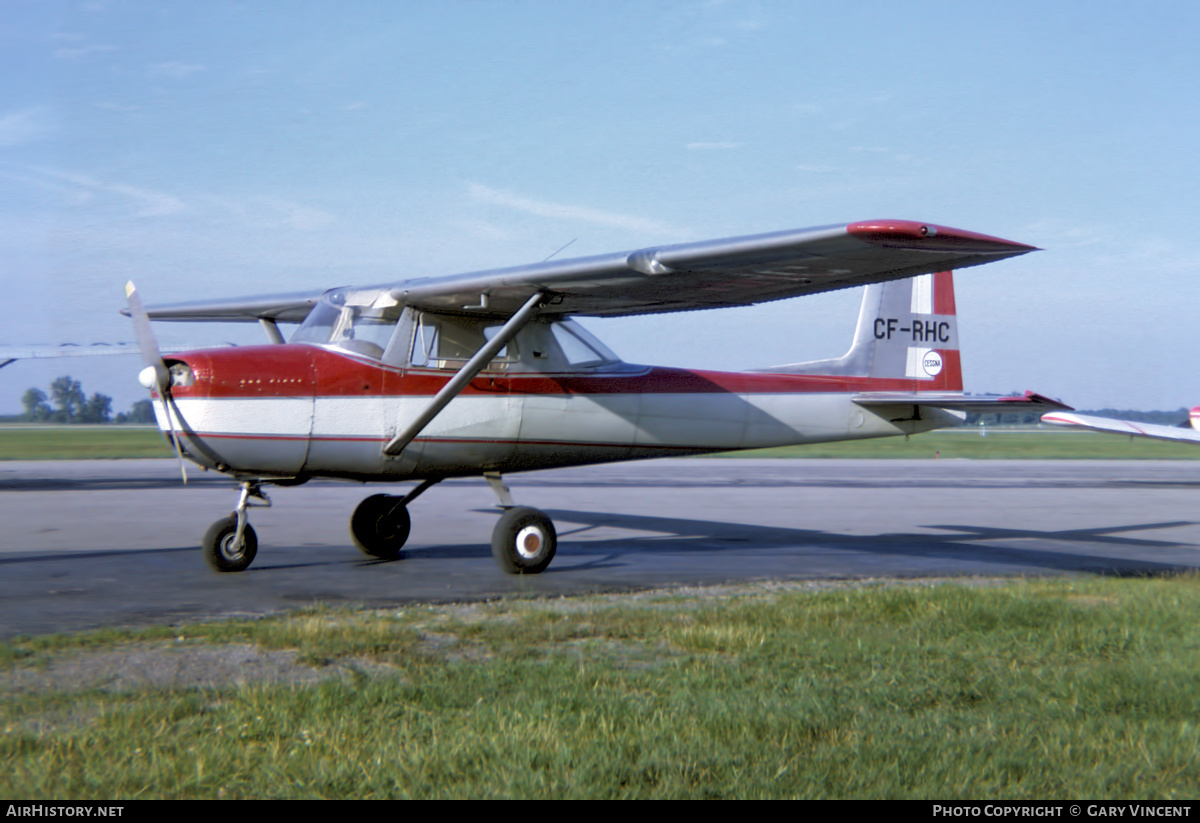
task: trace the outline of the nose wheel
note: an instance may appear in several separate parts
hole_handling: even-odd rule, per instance
[[[251,507],[269,507],[271,503],[257,481],[243,481],[237,506],[230,516],[217,521],[206,531],[201,544],[202,552],[208,564],[218,572],[242,572],[252,564],[257,552],[257,535],[248,522],[247,509]]]
[[[217,572],[239,572],[247,569],[257,555],[257,538],[254,529],[247,523],[238,537],[238,519],[236,512],[227,517],[214,523],[205,534],[202,543],[202,550],[206,561]]]

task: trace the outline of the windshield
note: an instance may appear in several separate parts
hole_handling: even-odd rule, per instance
[[[325,294],[290,339],[294,343],[303,342],[328,345],[376,358],[381,357],[394,331],[402,309],[386,290],[379,289],[359,290],[338,289]]]

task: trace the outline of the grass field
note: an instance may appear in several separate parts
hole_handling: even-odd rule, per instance
[[[1188,443],[1174,443],[1088,432],[1028,429],[992,429],[983,437],[977,429],[933,432],[909,438],[894,438],[725,453],[730,456],[791,458],[901,458],[910,459],[959,458],[988,459],[1200,459],[1200,450]],[[161,433],[154,428],[126,426],[91,427],[77,426],[0,426],[0,460],[104,459],[127,458],[167,458],[175,456]]]
[[[1086,578],[1037,581],[839,586],[820,591],[763,586],[733,591],[415,607],[367,613],[330,611],[253,621],[25,640],[0,645],[0,796],[29,799],[228,798],[687,798],[1188,799],[1199,795],[1200,634],[1193,627],[1200,600],[1196,577],[1150,579]],[[129,651],[139,672],[159,653],[246,648],[297,651],[297,669],[326,675],[322,681],[79,689],[71,677],[52,687],[37,679],[78,658]],[[21,673],[40,685],[15,689]]]
[[[698,798],[1189,799],[1199,794],[1200,635],[1193,626],[1200,599],[1196,576],[826,585],[821,590],[765,584],[733,590],[412,607],[372,612],[325,610],[258,620],[0,641],[0,797],[39,800],[165,798]],[[987,437],[968,431],[742,454],[785,457],[1118,458],[1197,459],[1199,450],[1181,445],[1087,433],[991,430]],[[0,460],[173,456],[159,432],[135,428],[0,427]],[[230,670],[237,673],[212,682],[175,678],[180,672]],[[283,660],[269,680],[254,675],[266,659]]]
[[[821,458],[990,459],[1200,459],[1200,449],[1189,443],[1176,443],[1083,431],[1031,429],[992,429],[983,437],[978,430],[959,429],[932,432],[907,438],[900,437],[747,451],[726,454],[737,457]]]
[[[138,426],[39,426],[23,425],[0,425],[0,460],[110,459],[135,458],[167,458],[175,455],[158,428]]]

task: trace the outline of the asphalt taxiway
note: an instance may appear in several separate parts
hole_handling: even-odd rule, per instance
[[[488,544],[496,516],[495,497],[482,479],[446,480],[412,504],[413,532],[402,559],[384,563],[354,549],[346,525],[356,503],[371,494],[408,488],[315,481],[297,488],[268,488],[275,506],[251,511],[260,549],[253,567],[241,574],[215,574],[204,564],[197,545],[205,528],[232,508],[237,494],[229,479],[192,470],[184,488],[174,461],[0,462],[0,637],[269,613],[318,604],[382,606],[414,602],[471,600],[516,595],[546,596],[771,579],[807,580],[1068,574],[1163,574],[1200,569],[1200,464],[1194,461],[771,460],[704,458],[616,464],[506,476],[517,503],[539,507],[554,519],[559,535],[558,555],[545,574],[513,578],[494,566]]]

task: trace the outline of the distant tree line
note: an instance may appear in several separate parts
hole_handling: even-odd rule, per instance
[[[1188,408],[1182,407],[1176,410],[1161,411],[1118,410],[1109,408],[1098,410],[1079,410],[1080,414],[1170,426],[1180,426],[1187,425],[1189,418]],[[1037,424],[1040,420],[1040,413],[1027,412],[1006,414],[969,414],[966,421],[968,425],[1028,425]]]
[[[72,424],[81,423],[155,423],[155,417],[151,401],[147,399],[135,402],[128,413],[112,414],[112,397],[95,392],[89,399],[85,394],[79,381],[67,376],[56,378],[50,385],[49,394],[37,388],[30,388],[23,394],[22,401],[25,412],[20,416],[23,421]]]

